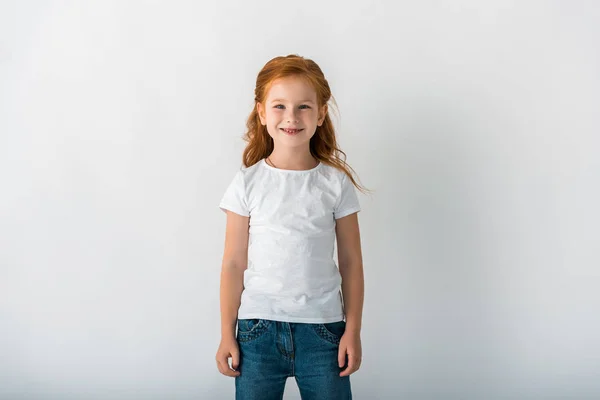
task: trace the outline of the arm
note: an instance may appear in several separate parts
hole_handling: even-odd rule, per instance
[[[346,329],[359,334],[361,329],[362,313],[364,298],[364,278],[360,237],[357,213],[353,213],[336,221],[336,231],[338,251],[338,258],[340,273],[342,277],[342,292],[347,325]]]
[[[364,278],[359,228],[357,212],[336,220],[336,231],[339,267],[342,278],[342,292],[346,317],[346,331],[340,345],[338,360],[341,368],[344,364],[347,353],[349,361],[348,368],[342,372],[341,376],[349,375],[359,369],[362,357],[362,351],[360,341],[360,332],[362,324],[362,312],[364,300]]]
[[[243,277],[244,271],[247,267],[247,259],[249,228],[249,217],[245,217],[227,210],[227,219],[224,252],[222,264],[220,290],[221,332],[221,342],[217,355],[218,370],[228,376],[236,376],[240,373],[230,369],[227,359],[231,356],[233,369],[235,370],[239,363],[239,351],[235,336],[235,331],[239,306],[243,289]]]

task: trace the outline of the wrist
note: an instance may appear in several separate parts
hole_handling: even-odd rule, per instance
[[[236,325],[238,325],[234,322],[235,323],[231,323],[223,324],[221,327],[221,336],[224,338],[228,338],[232,337],[235,338],[236,334]]]
[[[235,331],[227,330],[222,330],[221,333],[221,338],[229,340],[230,339],[234,339],[236,338]]]
[[[355,321],[351,320],[347,320],[346,323],[345,332],[351,333],[353,334],[360,335],[361,327],[360,323],[356,323]]]

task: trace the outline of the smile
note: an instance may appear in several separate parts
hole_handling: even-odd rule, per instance
[[[303,130],[304,129],[288,129],[280,128],[281,130],[290,135],[294,135]]]

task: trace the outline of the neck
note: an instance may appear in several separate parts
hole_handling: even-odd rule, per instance
[[[268,159],[274,167],[281,169],[294,170],[304,170],[311,169],[317,166],[319,162],[311,155],[309,151],[305,152],[301,152],[290,150],[280,150],[274,149],[272,153],[268,157]]]

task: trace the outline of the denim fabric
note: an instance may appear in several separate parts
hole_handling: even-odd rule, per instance
[[[352,400],[350,380],[348,376],[340,377],[339,373],[344,369],[338,366],[338,352],[340,339],[345,330],[345,321],[329,323],[291,323],[260,319],[239,319],[237,337],[240,350],[239,376],[235,378],[236,400],[278,400],[282,399],[287,377],[295,377],[303,400]]]

